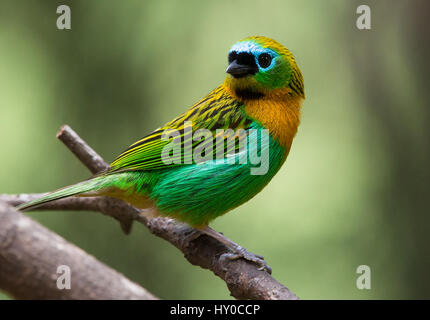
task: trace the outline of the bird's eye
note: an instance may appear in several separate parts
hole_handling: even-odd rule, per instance
[[[258,62],[260,66],[260,67],[265,68],[269,67],[272,61],[272,57],[267,53],[262,53],[258,58]]]
[[[235,51],[233,51],[229,53],[228,58],[228,62],[230,63],[234,61],[237,57],[237,52]]]

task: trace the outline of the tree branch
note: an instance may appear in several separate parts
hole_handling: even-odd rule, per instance
[[[131,221],[137,221],[147,226],[152,233],[168,241],[179,249],[190,263],[212,271],[216,275],[225,281],[230,291],[231,295],[239,299],[268,299],[291,300],[299,299],[289,289],[274,279],[271,275],[264,271],[260,271],[256,265],[243,259],[233,260],[223,259],[222,254],[229,252],[228,248],[213,238],[202,234],[197,237],[193,228],[177,222],[172,219],[160,217],[148,219],[142,215],[141,211],[129,205],[122,201],[106,197],[84,198],[68,198],[52,202],[37,208],[37,210],[86,210],[97,211],[113,217],[121,222],[122,228],[125,222],[131,227]],[[63,126],[57,136],[93,173],[97,170],[105,170],[107,165],[101,157],[93,150],[68,126]],[[22,194],[20,195],[1,195],[0,199],[5,201],[12,205],[17,205],[31,200],[41,196],[36,194]]]
[[[156,299],[153,295],[140,286],[126,278],[121,274],[102,263],[82,250],[5,203],[0,201],[0,287],[14,297],[20,299],[140,299],[149,300]],[[60,290],[57,286],[57,268],[61,265],[69,266],[71,273],[71,288]]]
[[[99,173],[108,169],[109,169],[109,165],[102,159],[102,157],[89,146],[87,144],[78,134],[67,125],[63,125],[60,129],[56,136],[59,140],[63,142],[88,169],[94,174]]]

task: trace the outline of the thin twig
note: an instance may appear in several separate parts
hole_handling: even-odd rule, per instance
[[[60,129],[56,136],[59,140],[63,142],[88,169],[94,174],[107,170],[109,166],[98,153],[94,150],[72,129],[67,125],[63,125]]]

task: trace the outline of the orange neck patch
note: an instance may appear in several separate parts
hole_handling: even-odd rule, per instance
[[[292,93],[290,88],[285,88],[281,89],[276,89],[266,93],[263,97],[256,99],[244,100],[245,112],[254,119],[262,124],[268,130],[272,137],[276,138],[282,146],[286,148],[288,153],[293,139],[297,132],[298,127],[300,123],[300,110],[303,98]],[[234,96],[236,96],[234,92],[226,86],[224,87]]]

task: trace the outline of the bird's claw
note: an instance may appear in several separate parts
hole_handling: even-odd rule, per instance
[[[264,257],[260,255],[255,254],[248,251],[243,248],[240,248],[240,249],[234,252],[224,253],[221,258],[226,258],[230,260],[234,260],[242,258],[246,260],[254,263],[259,267],[258,270],[268,272],[270,275],[272,272],[272,268],[264,261]]]

